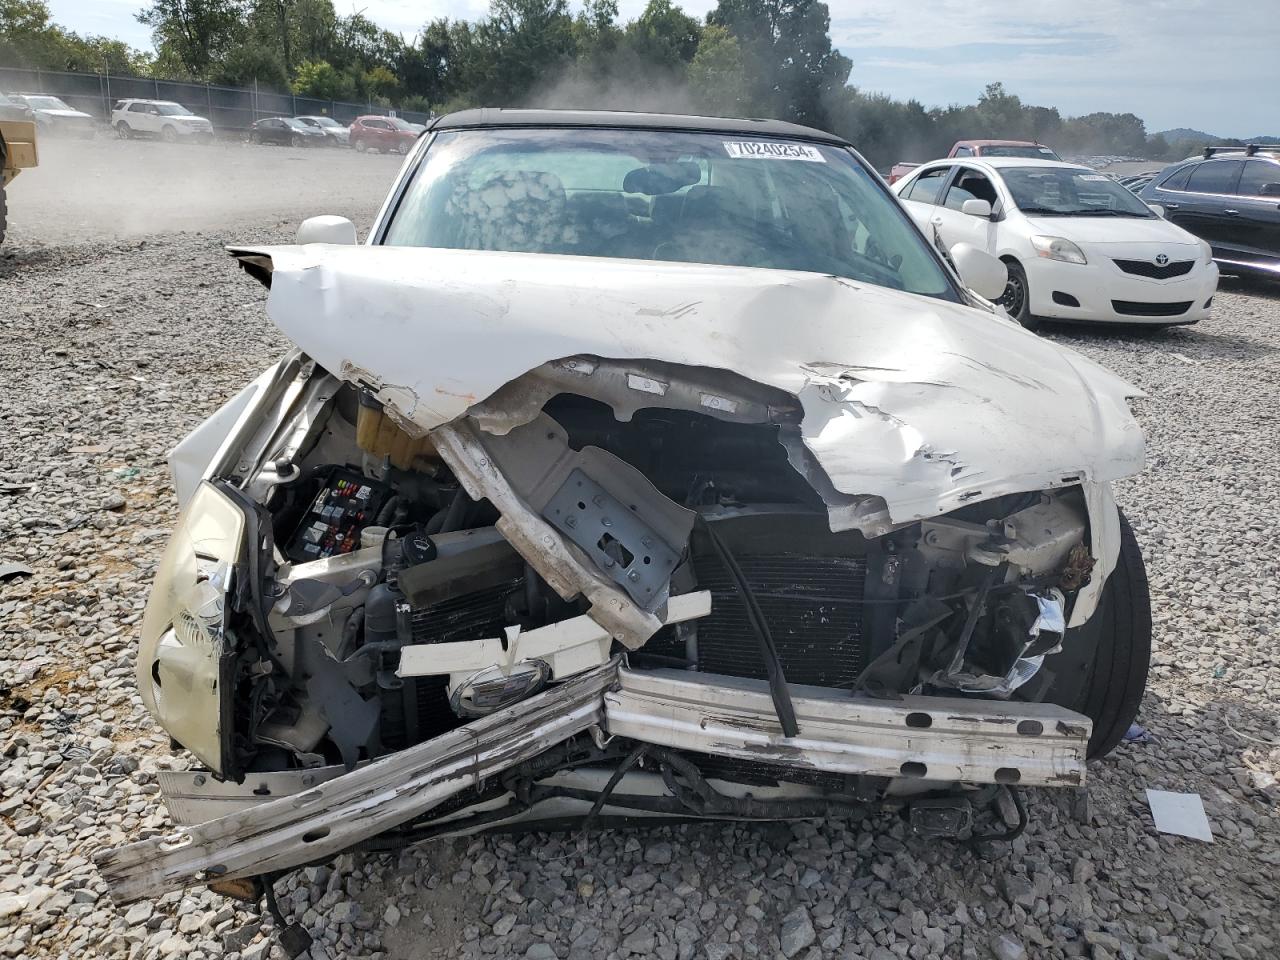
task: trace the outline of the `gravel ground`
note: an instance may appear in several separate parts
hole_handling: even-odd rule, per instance
[[[310,868],[280,883],[281,906],[316,936],[312,957],[723,958],[912,957],[1273,958],[1280,943],[1276,877],[1280,875],[1280,637],[1273,622],[1280,576],[1280,413],[1280,299],[1230,287],[1207,324],[1167,333],[1053,331],[1049,333],[1142,385],[1149,397],[1134,404],[1149,438],[1149,470],[1118,488],[1149,562],[1156,625],[1154,674],[1139,717],[1155,740],[1126,744],[1092,769],[1088,823],[1077,823],[1064,796],[1033,791],[1027,835],[997,851],[915,840],[895,818],[763,826],[696,825],[640,831],[596,831],[583,844],[564,834],[432,843],[395,856],[342,856],[333,867]],[[279,957],[268,918],[201,889],[117,911],[89,860],[93,850],[168,829],[154,773],[180,764],[133,692],[133,654],[147,587],[175,512],[164,456],[169,447],[279,353],[284,343],[260,310],[264,294],[219,251],[222,242],[286,239],[305,213],[345,212],[366,228],[395,168],[395,160],[244,147],[184,148],[106,143],[91,147],[90,176],[125,184],[109,198],[72,209],[57,177],[16,181],[13,241],[0,256],[0,561],[27,564],[35,572],[0,583],[0,957]],[[1146,787],[1199,793],[1214,826],[1212,845],[1156,834],[1145,802]],[[165,194],[161,221],[200,215],[205,235],[140,224],[113,228],[111,218],[155,190]],[[184,176],[172,163],[222,171],[227,201],[166,195]],[[46,152],[45,174],[84,165]]]

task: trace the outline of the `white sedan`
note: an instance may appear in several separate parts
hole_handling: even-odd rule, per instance
[[[1061,162],[1016,158],[940,160],[925,165],[891,187],[921,229],[945,251],[964,241],[999,257],[1008,267],[1008,285],[1000,303],[1025,327],[1035,327],[1042,319],[1136,323],[1159,326],[1194,323],[1208,317],[1219,277],[1208,244],[1167,221],[1115,181],[1086,167]]]

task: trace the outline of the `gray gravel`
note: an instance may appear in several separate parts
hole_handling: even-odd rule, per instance
[[[345,855],[329,867],[308,868],[279,884],[281,906],[316,937],[312,957],[740,958],[911,957],[1271,958],[1277,954],[1280,862],[1280,635],[1276,627],[1280,531],[1280,299],[1250,291],[1221,293],[1212,321],[1169,333],[1050,331],[1051,335],[1133,379],[1150,394],[1136,406],[1149,440],[1149,470],[1118,489],[1149,561],[1156,621],[1155,668],[1140,718],[1155,740],[1122,744],[1109,760],[1092,765],[1088,823],[1076,822],[1063,795],[1032,793],[1030,830],[1005,849],[977,850],[909,838],[895,817],[787,825],[698,825],[650,830],[492,838],[431,844],[392,855]],[[265,197],[258,212],[209,210],[210,231],[66,243],[76,224],[15,224],[14,244],[0,251],[0,561],[34,568],[0,583],[0,957],[278,957],[269,918],[201,889],[120,910],[111,905],[89,858],[94,849],[168,829],[154,774],[185,763],[148,718],[133,690],[132,659],[146,589],[176,511],[164,459],[167,448],[276,356],[284,344],[260,310],[264,293],[219,252],[223,241],[285,240],[305,212],[349,213],[365,228],[395,166],[378,158],[356,169],[345,155],[309,162],[306,189]],[[1216,835],[1212,845],[1156,834],[1145,801],[1145,787],[1200,793]],[[245,168],[277,179],[290,151],[263,148]],[[323,207],[325,176],[343,187]],[[368,171],[368,182],[350,191],[350,170]]]

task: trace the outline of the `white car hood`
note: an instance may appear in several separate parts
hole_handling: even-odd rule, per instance
[[[980,310],[814,273],[692,264],[417,248],[306,245],[232,250],[243,261],[272,269],[268,314],[286,335],[321,365],[344,379],[374,382],[380,401],[425,432],[461,417],[505,384],[550,361],[582,355],[725,369],[797,396],[803,406],[802,439],[839,493],[882,497],[894,523],[945,513],[974,500],[1086,481],[1104,482],[1137,472],[1143,466],[1143,438],[1125,400],[1141,391],[1083,357]]]
[[[1186,245],[1194,246],[1198,244],[1196,238],[1181,228],[1161,218],[1143,219],[1128,217],[1032,217],[1027,217],[1027,223],[1033,233],[1061,237],[1080,243],[1098,244],[1103,243]]]
[[[92,116],[84,112],[68,109],[50,109],[40,108],[35,110],[35,113],[51,117],[58,117],[88,119],[92,119]]]

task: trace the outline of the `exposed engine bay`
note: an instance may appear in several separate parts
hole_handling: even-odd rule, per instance
[[[631,402],[623,418],[601,398],[561,391],[574,366],[591,365],[596,377],[615,364],[579,357],[541,371],[526,383],[526,420],[500,436],[476,431],[526,503],[607,586],[632,601],[652,633],[599,629],[584,593],[566,596],[502,533],[499,509],[460,480],[431,436],[411,438],[369,393],[302,362],[303,387],[292,422],[268,421],[273,437],[250,472],[223,488],[256,513],[259,579],[240,588],[241,609],[228,611],[226,633],[233,641],[232,706],[220,756],[201,757],[221,776],[239,780],[251,772],[355,764],[422,743],[625,653],[632,669],[661,668],[770,681],[784,735],[795,736],[787,685],[801,684],[890,701],[909,694],[1034,699],[1046,659],[1061,651],[1068,617],[1093,568],[1085,500],[1081,487],[1003,496],[869,538],[857,528],[832,532],[829,506],[796,467],[797,405],[721,374],[722,405],[679,401],[680,372],[658,365],[617,367],[605,395]],[[668,406],[648,406],[660,382]]]
[[[1136,389],[1080,357],[971,310],[803,273],[603,261],[590,278],[569,258],[386,248],[354,252],[322,245],[237,252],[245,268],[271,286],[271,317],[299,346],[180,443],[169,457],[183,511],[157,572],[139,643],[138,690],[162,726],[204,766],[162,776],[165,803],[182,831],[107,851],[98,860],[118,899],[138,899],[184,883],[272,874],[393,833],[399,840],[601,816],[781,818],[826,816],[888,801],[907,804],[913,829],[936,836],[977,836],[969,795],[1084,784],[1087,760],[1117,743],[1142,691],[1150,619],[1141,558],[1111,496],[1110,481],[1141,468],[1143,439],[1124,401]],[[1148,629],[1131,657],[1114,631],[1118,609]],[[779,306],[805,304],[806,320],[780,336]],[[397,334],[351,338],[350,316]]]

